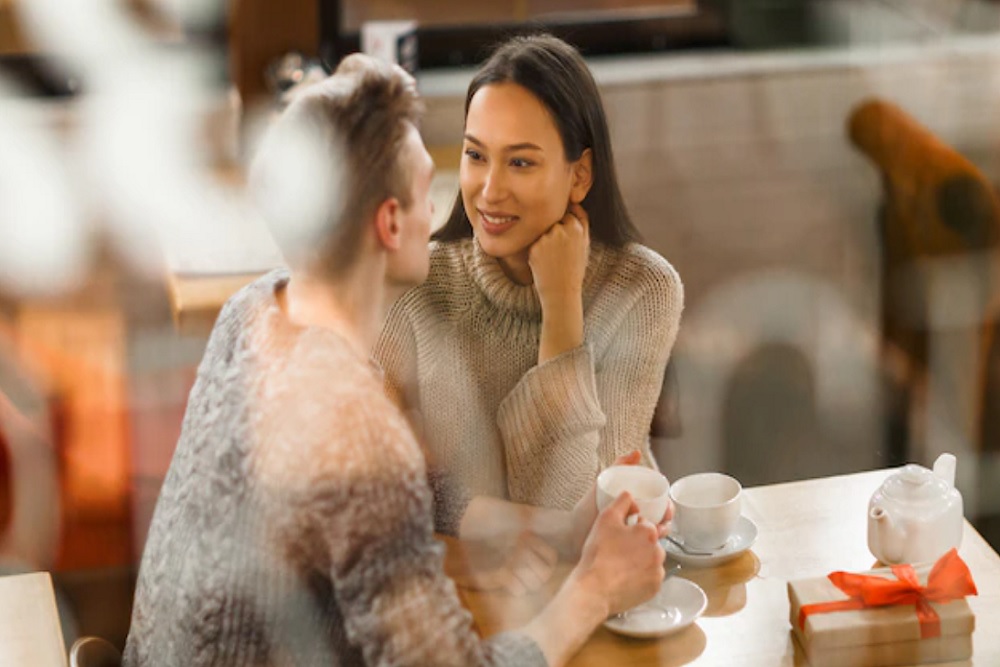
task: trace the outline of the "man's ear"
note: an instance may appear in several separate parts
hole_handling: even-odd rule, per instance
[[[376,235],[381,245],[388,250],[398,250],[401,244],[401,227],[399,223],[400,203],[395,197],[391,197],[382,202],[376,211],[374,220]]]
[[[571,164],[572,178],[572,183],[570,193],[570,199],[571,203],[578,204],[582,203],[592,186],[593,182],[593,156],[591,148],[588,148],[584,150],[579,159]]]

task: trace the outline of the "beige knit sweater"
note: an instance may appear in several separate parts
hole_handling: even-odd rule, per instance
[[[537,360],[541,326],[541,306],[533,286],[521,286],[508,279],[497,261],[484,253],[474,239],[432,244],[429,280],[405,294],[393,307],[374,354],[384,370],[388,392],[405,408],[422,433],[430,464],[446,469],[474,495],[483,494],[541,506],[569,508],[589,489],[598,470],[634,448],[640,448],[647,464],[654,465],[648,446],[648,433],[670,351],[676,337],[683,304],[683,286],[677,273],[667,261],[646,247],[634,243],[618,249],[593,242],[584,282],[584,345],[538,365]]]

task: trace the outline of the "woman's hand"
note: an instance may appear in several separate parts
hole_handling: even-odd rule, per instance
[[[582,302],[583,282],[589,257],[590,242],[589,233],[589,218],[580,204],[570,204],[565,216],[537,240],[530,248],[528,262],[532,272],[534,286],[542,306],[542,329],[539,350],[539,364],[583,344],[583,311]]]
[[[571,298],[581,298],[583,281],[589,256],[589,218],[580,204],[570,204],[566,214],[531,246],[528,260],[535,288],[543,305]]]
[[[472,590],[491,591],[500,590],[512,595],[524,595],[541,587],[550,579],[558,559],[556,551],[543,539],[525,530],[521,533],[513,545],[494,544],[487,558],[466,554],[468,561],[465,566],[449,574],[458,587]],[[485,561],[495,559],[498,553],[503,553],[501,561],[489,563]]]

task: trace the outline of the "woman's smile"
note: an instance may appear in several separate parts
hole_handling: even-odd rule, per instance
[[[481,219],[482,223],[481,227],[483,232],[492,235],[498,235],[502,234],[515,225],[520,217],[500,212],[488,212],[481,209],[477,209]]]

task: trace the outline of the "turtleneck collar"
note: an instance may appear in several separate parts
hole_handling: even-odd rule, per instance
[[[463,241],[462,255],[466,268],[473,281],[487,301],[499,309],[532,318],[540,318],[542,313],[540,301],[533,285],[520,285],[507,276],[497,259],[486,254],[482,249],[475,237]],[[592,284],[601,273],[607,253],[604,244],[591,240],[589,257],[584,279],[583,290],[585,309],[593,294]]]

